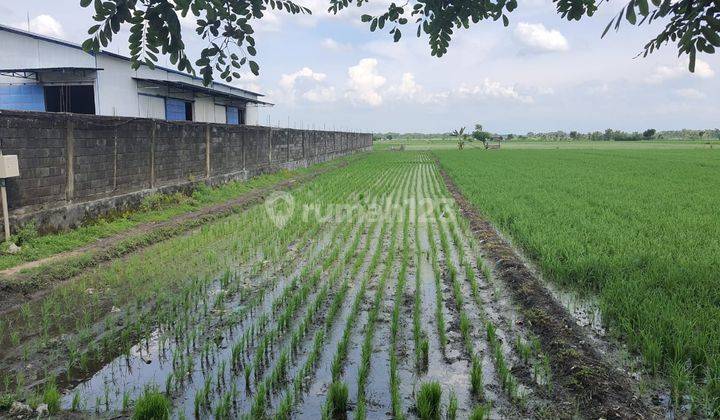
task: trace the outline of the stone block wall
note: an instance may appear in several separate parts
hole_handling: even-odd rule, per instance
[[[148,194],[189,188],[199,181],[214,185],[230,180],[240,179],[285,168],[304,166],[372,148],[371,134],[271,128],[267,127],[166,121],[146,119],[12,111],[0,111],[0,149],[2,153],[19,155],[20,177],[7,179],[8,197],[12,226],[35,220],[41,230],[49,231],[72,227],[89,218],[94,218],[115,210],[123,210],[136,205]]]

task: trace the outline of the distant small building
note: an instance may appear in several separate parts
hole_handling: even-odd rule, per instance
[[[217,82],[205,87],[201,79],[172,69],[156,66],[153,70],[145,65],[133,71],[128,57],[106,51],[93,54],[87,53],[77,44],[0,25],[0,45],[4,46],[0,60],[0,109],[28,111],[63,112],[100,115],[151,118],[175,121],[191,121],[230,124],[258,124],[258,106],[273,106],[259,99],[264,95]]]

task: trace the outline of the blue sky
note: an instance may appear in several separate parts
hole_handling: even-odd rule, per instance
[[[610,128],[627,130],[697,128],[715,128],[720,125],[720,56],[701,56],[696,75],[688,73],[685,59],[679,59],[672,44],[645,59],[635,57],[647,40],[660,30],[660,25],[636,28],[624,24],[619,33],[611,32],[604,40],[599,37],[607,23],[624,2],[615,0],[603,5],[595,17],[571,24],[558,17],[551,0],[522,0],[507,29],[498,22],[487,22],[456,32],[448,54],[440,59],[431,57],[426,37],[418,39],[409,27],[399,44],[394,44],[389,33],[371,33],[358,17],[382,9],[383,1],[368,3],[365,9],[350,8],[336,17],[326,13],[327,2],[323,0],[299,1],[313,10],[313,16],[295,16],[273,13],[256,26],[261,76],[252,78],[248,70],[237,84],[266,94],[276,107],[261,110],[262,123],[282,126],[348,129],[365,131],[440,132],[481,123],[490,131],[524,133],[530,131],[572,130],[589,131]],[[27,29],[28,17],[33,31],[81,43],[91,22],[91,11],[80,8],[78,0],[5,0],[0,6],[0,22]],[[186,38],[191,54],[197,54],[204,44],[193,35],[191,19],[187,23]],[[126,32],[108,48],[126,54]]]

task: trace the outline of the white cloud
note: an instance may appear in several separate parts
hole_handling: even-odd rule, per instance
[[[234,79],[231,85],[239,88],[244,89],[255,92],[262,92],[262,87],[260,83],[260,77],[255,75],[249,71],[240,71],[240,78]]]
[[[388,95],[392,98],[390,99],[409,101],[422,104],[435,103],[441,103],[449,97],[449,92],[445,92],[431,93],[426,91],[424,87],[416,82],[414,73],[407,72],[402,74],[400,84],[392,87],[388,89]]]
[[[327,74],[315,72],[311,69],[307,67],[303,67],[302,69],[290,74],[282,74],[279,84],[282,88],[288,90],[292,90],[295,86],[296,81],[299,79],[305,79],[312,80],[318,82],[325,80]]]
[[[401,79],[401,83],[398,89],[399,93],[403,95],[411,98],[422,92],[423,88],[416,83],[413,73],[403,73]]]
[[[706,98],[706,94],[696,89],[688,88],[683,89],[679,89],[675,91],[677,95],[686,99],[698,100]]]
[[[680,60],[673,66],[668,66],[664,65],[656,67],[652,74],[647,78],[647,82],[652,83],[658,83],[694,74],[689,72],[687,59],[684,60]],[[714,77],[715,73],[708,63],[700,59],[696,59],[695,71],[694,76],[706,79]]]
[[[334,87],[323,87],[319,86],[306,92],[302,96],[303,98],[311,102],[320,103],[333,102],[337,99],[336,96],[336,91]]]
[[[609,84],[607,83],[603,83],[599,84],[596,84],[588,86],[586,90],[590,95],[604,95],[610,92],[611,89]]]
[[[308,67],[305,67],[295,72],[288,74],[282,74],[278,84],[280,89],[271,92],[274,101],[291,104],[295,102],[297,98],[301,98],[311,102],[332,102],[336,100],[336,95],[335,88],[324,84],[327,77],[325,73],[317,72]]]
[[[708,63],[700,59],[696,59],[695,71],[695,75],[696,75],[702,78],[709,78],[714,77],[715,73]]]
[[[272,10],[267,10],[263,15],[262,19],[256,19],[251,21],[254,29],[259,32],[279,32],[282,26],[282,18],[280,12]]]
[[[331,38],[326,38],[321,42],[321,46],[326,49],[332,51],[348,51],[352,50],[352,45],[348,44],[340,43]]]
[[[529,104],[534,102],[533,97],[519,93],[514,86],[509,85],[505,85],[499,82],[492,81],[486,78],[481,84],[468,87],[469,86],[462,86],[457,90],[457,94],[461,97],[466,98],[492,98],[503,99],[520,102],[520,103]]]
[[[350,99],[352,102],[366,104],[374,107],[382,105],[383,99],[378,90],[385,84],[386,80],[383,76],[379,75],[377,68],[378,64],[377,60],[373,58],[365,58],[360,60],[358,64],[348,69],[348,85],[349,89],[346,93],[346,98]]]
[[[15,27],[42,35],[58,38],[65,38],[65,33],[61,23],[51,16],[46,14],[42,14],[35,17],[28,22],[23,22],[14,24]]]
[[[569,45],[566,39],[560,31],[554,29],[549,30],[541,23],[534,24],[523,22],[519,22],[515,28],[514,33],[517,39],[524,44],[536,51],[546,52],[563,51],[569,50]]]

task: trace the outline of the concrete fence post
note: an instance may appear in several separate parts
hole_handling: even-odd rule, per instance
[[[285,130],[286,138],[286,163],[289,163],[290,161],[290,140],[291,136],[288,128]]]
[[[300,132],[301,138],[302,152],[302,156],[305,161],[307,161],[306,147],[305,142],[305,134],[304,130],[301,130]]]
[[[269,146],[268,151],[268,157],[269,161],[268,164],[271,164],[272,162],[273,138],[273,131],[272,127],[268,127],[269,132],[268,135],[268,142]]]
[[[242,165],[243,171],[246,171],[246,135],[248,130],[247,129],[243,129],[242,131],[241,129],[241,145]]]
[[[69,115],[66,120],[66,132],[65,132],[66,148],[66,201],[71,203],[74,195],[74,122]]]
[[[114,136],[113,141],[114,139],[113,156],[113,191],[117,190],[117,182],[118,160],[118,130],[116,127],[114,130]]]
[[[210,124],[206,124],[205,133],[205,155],[206,177],[209,179],[211,175],[211,129]]]
[[[156,131],[157,123],[153,119],[152,123],[150,133],[151,131],[150,140],[150,188],[155,188],[155,149]]]

